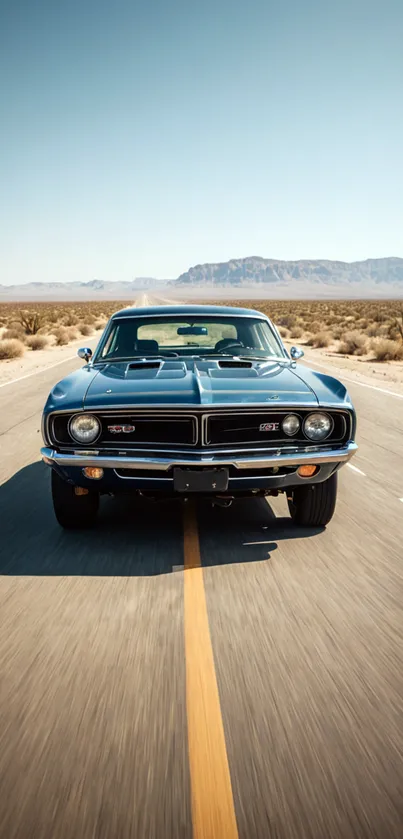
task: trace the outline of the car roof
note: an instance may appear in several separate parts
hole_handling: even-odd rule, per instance
[[[116,312],[112,315],[112,319],[118,318],[135,316],[137,317],[154,315],[159,316],[184,316],[193,315],[201,316],[217,315],[234,316],[253,316],[267,319],[267,316],[262,313],[252,309],[213,305],[187,305],[171,305],[140,307],[131,307],[125,308]]]

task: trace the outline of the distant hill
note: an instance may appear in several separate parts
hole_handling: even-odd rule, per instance
[[[177,294],[196,297],[221,296],[228,299],[235,294],[241,297],[303,298],[330,297],[384,297],[403,297],[403,258],[391,257],[348,263],[339,261],[321,260],[282,261],[253,256],[220,263],[207,263],[194,266],[174,280],[158,280],[154,278],[137,278],[131,281],[104,281],[96,279],[86,282],[57,282],[43,283],[35,282],[14,286],[0,285],[0,301],[54,299],[63,300],[120,299],[129,300],[142,290],[157,293],[165,288],[173,297]]]
[[[128,299],[141,290],[152,290],[156,291],[167,286],[168,281],[163,281],[152,278],[137,278],[132,281],[102,281],[97,279],[86,282],[51,282],[47,283],[35,282],[11,286],[0,285],[0,301],[13,300],[44,300],[48,299],[67,300],[114,299]]]
[[[317,260],[282,261],[254,256],[221,263],[209,263],[197,265],[191,268],[171,284],[178,286],[231,287],[247,288],[255,285],[264,286],[267,291],[272,286],[282,286],[292,293],[298,293],[301,287],[316,285],[318,293],[323,286],[338,286],[341,293],[351,285],[361,285],[363,295],[367,286],[371,289],[381,284],[403,290],[403,258],[392,257],[349,263],[339,261]]]

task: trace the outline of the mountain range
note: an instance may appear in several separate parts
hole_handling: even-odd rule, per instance
[[[215,294],[225,296],[233,292],[252,296],[285,297],[399,297],[403,296],[403,259],[396,257],[373,259],[349,263],[329,260],[311,260],[283,261],[253,256],[220,263],[208,263],[195,265],[176,279],[162,280],[143,276],[130,281],[103,281],[98,279],[87,282],[33,282],[13,286],[0,284],[0,300],[69,299],[128,299],[137,292],[143,290],[153,291],[166,290],[175,295],[177,288],[182,293],[198,296]]]
[[[308,283],[323,285],[375,284],[381,283],[403,285],[403,259],[395,257],[376,259],[369,259],[364,261],[349,263],[339,261],[321,260],[282,261],[254,256],[221,263],[209,263],[194,266],[180,276],[173,284],[187,286],[198,285],[219,286],[224,285],[239,286],[280,284],[295,289],[299,284]]]

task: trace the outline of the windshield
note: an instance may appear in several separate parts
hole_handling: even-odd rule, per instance
[[[244,317],[210,317],[192,316],[136,318],[132,316],[111,321],[102,340],[94,361],[128,359],[139,357],[161,355],[175,356],[210,355],[226,355],[285,358],[287,357],[279,340],[267,321],[258,318]]]

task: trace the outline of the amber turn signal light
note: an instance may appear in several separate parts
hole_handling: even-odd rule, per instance
[[[298,468],[297,473],[300,477],[302,477],[306,478],[311,477],[317,472],[318,468],[317,466],[313,465],[303,465]]]
[[[83,473],[87,478],[92,479],[98,480],[102,478],[104,474],[104,470],[102,468],[98,467],[86,467],[83,469]]]

